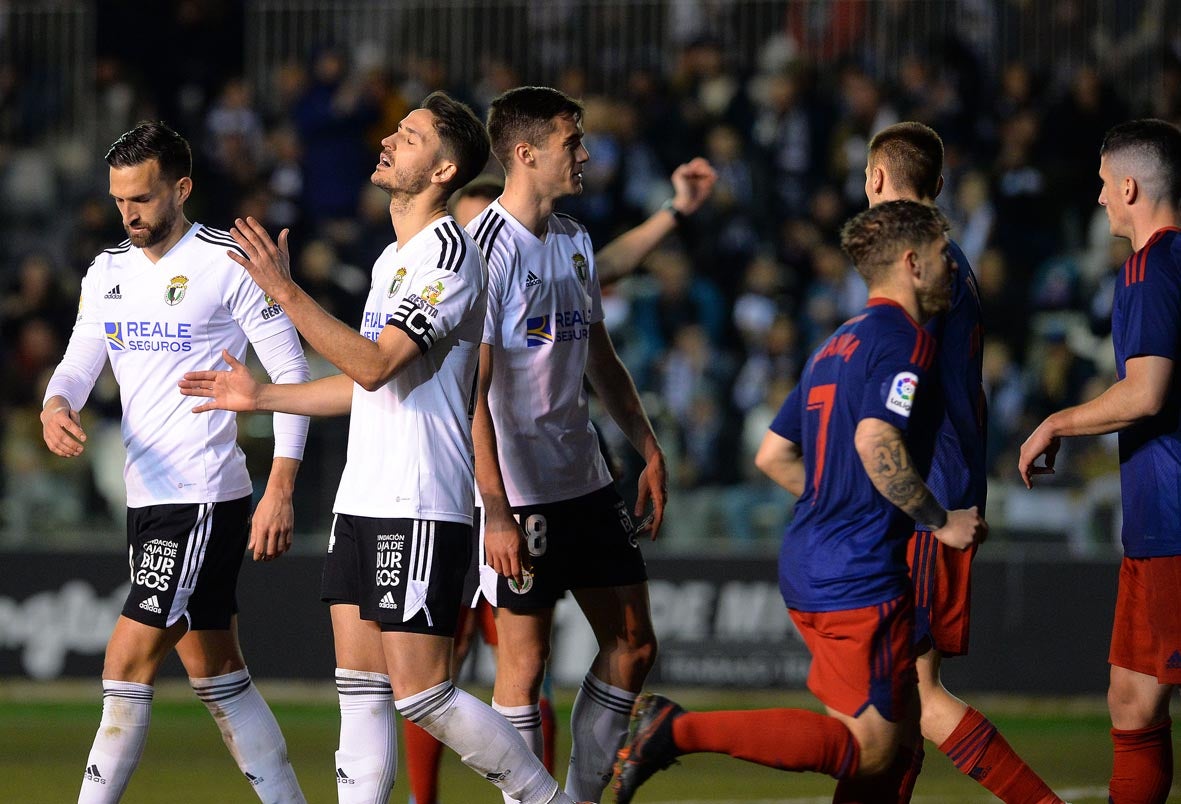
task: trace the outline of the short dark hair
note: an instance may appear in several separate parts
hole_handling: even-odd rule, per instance
[[[504,190],[504,182],[498,177],[491,175],[480,175],[455,192],[455,200],[467,198],[475,198],[490,201],[494,201],[502,195]]]
[[[570,117],[577,123],[581,121],[584,110],[582,104],[559,90],[550,87],[526,86],[509,90],[493,100],[490,106],[487,125],[494,155],[507,173],[512,163],[512,150],[516,144],[523,141],[535,146],[541,145],[543,139],[555,130],[554,119],[558,117]]]
[[[138,122],[135,127],[121,135],[112,145],[105,156],[105,160],[109,166],[119,168],[136,166],[154,159],[158,162],[162,178],[172,182],[192,175],[192,156],[189,144],[185,139],[161,121],[145,121]]]
[[[934,199],[939,192],[944,156],[944,145],[938,133],[928,126],[918,122],[902,122],[890,126],[877,133],[870,141],[868,149],[871,166],[879,161],[884,162],[895,188],[901,191],[915,194],[924,199]]]
[[[903,250],[920,248],[943,235],[949,228],[948,221],[935,206],[908,200],[897,200],[876,205],[860,213],[848,221],[841,230],[841,248],[852,261],[859,274],[870,284],[879,279]]]
[[[439,90],[427,96],[421,106],[433,114],[435,129],[439,137],[444,155],[455,162],[457,168],[456,175],[443,187],[449,194],[462,187],[482,172],[489,159],[489,138],[484,126],[469,106]]]
[[[1174,205],[1181,204],[1181,128],[1161,119],[1145,118],[1125,122],[1110,129],[1105,136],[1100,149],[1100,157],[1130,156],[1135,159],[1133,177],[1150,198],[1157,201],[1166,201]]]

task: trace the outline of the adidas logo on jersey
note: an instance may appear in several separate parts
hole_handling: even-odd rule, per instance
[[[1172,670],[1181,669],[1181,650],[1175,650],[1169,657],[1166,662],[1166,668]]]
[[[542,284],[542,280],[531,271],[529,271],[525,284],[526,288],[538,286]]]
[[[381,599],[379,603],[379,608],[388,609],[397,609],[398,605],[391,592],[387,591]]]
[[[120,285],[118,284],[112,288],[104,295],[103,299],[120,299],[122,298]]]
[[[141,602],[139,606],[140,608],[155,614],[161,614],[162,610],[159,604],[158,596],[154,594],[153,595]]]
[[[246,778],[252,786],[257,786],[265,780],[261,777],[255,776],[248,772],[243,772]]]
[[[346,775],[342,768],[338,767],[336,772],[337,778],[337,783],[340,784],[355,785],[356,781]]]
[[[97,764],[92,764],[86,768],[84,776],[85,775],[86,780],[98,783],[103,785],[107,784],[107,780],[101,776],[97,767]]]

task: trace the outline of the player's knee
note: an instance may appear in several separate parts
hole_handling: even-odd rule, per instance
[[[498,674],[503,671],[511,673],[514,678],[531,686],[540,685],[549,656],[549,645],[541,643],[516,644],[510,647],[502,644],[498,651]]]
[[[1120,679],[1113,677],[1108,689],[1107,698],[1109,711],[1113,725],[1120,729],[1141,729],[1163,721],[1168,715],[1168,696],[1148,695],[1142,687],[1132,683],[1122,683]]]

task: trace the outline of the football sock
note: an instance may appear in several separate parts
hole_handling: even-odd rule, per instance
[[[119,801],[144,749],[149,725],[154,686],[130,682],[104,679],[102,715],[98,730],[86,763],[78,804],[103,804]]]
[[[424,729],[408,720],[403,720],[403,740],[406,758],[407,778],[415,804],[437,804],[440,762],[444,746]]]
[[[900,747],[888,769],[880,774],[858,778],[843,779],[838,782],[833,798],[834,804],[907,804],[910,800],[922,766],[925,753],[921,741],[914,747]]]
[[[457,753],[465,764],[522,804],[573,804],[558,788],[557,782],[545,770],[540,760],[531,752],[518,732],[500,715],[487,705],[446,681],[414,695],[395,700],[395,706],[404,718],[416,723]]]
[[[190,683],[198,698],[204,703],[216,722],[224,742],[260,800],[272,804],[292,802],[302,804],[305,800],[287,755],[287,748],[281,731],[272,713],[251,680],[248,670],[244,669],[212,678],[189,678]]]
[[[1112,804],[1165,804],[1172,784],[1173,766],[1171,731],[1171,719],[1167,718],[1161,723],[1138,730],[1111,729],[1114,751],[1113,771],[1109,786],[1109,793]]]
[[[776,769],[796,771],[819,771],[837,778],[847,778],[856,772],[859,760],[859,748],[850,731],[839,720],[810,710],[792,709],[767,709],[711,712],[686,712],[673,720],[673,738],[680,753],[706,752],[721,753]]]
[[[553,776],[556,762],[556,749],[557,727],[556,717],[550,696],[543,694],[539,702],[541,720],[542,742],[542,761],[548,772]]]
[[[1057,804],[1061,801],[1038,775],[1017,755],[992,723],[977,710],[969,707],[963,717],[946,741],[939,746],[939,750],[948,756],[958,769],[979,783],[1007,804]]]
[[[588,672],[573,703],[570,725],[572,746],[565,790],[576,801],[599,801],[612,776],[617,752],[626,740],[632,707],[638,694],[607,684]]]
[[[338,749],[335,753],[335,772],[339,804],[373,804],[387,801],[394,783],[397,766],[397,747],[391,685],[386,674],[337,668],[335,674],[340,713],[340,728]]]
[[[518,732],[532,753],[541,760],[543,750],[540,709],[539,705],[507,706],[502,706],[494,700],[491,707],[503,716]],[[505,793],[505,804],[513,804],[514,800]]]

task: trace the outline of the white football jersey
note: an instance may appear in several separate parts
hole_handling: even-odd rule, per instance
[[[119,385],[122,405],[122,436],[128,454],[124,472],[129,508],[161,504],[220,502],[251,495],[252,488],[243,453],[237,444],[236,414],[225,410],[194,414],[191,410],[202,401],[182,395],[176,385],[186,372],[225,368],[222,349],[243,361],[249,340],[255,342],[287,331],[298,342],[294,329],[281,307],[263,293],[244,269],[226,255],[229,248],[241,252],[227,232],[193,223],[184,236],[156,263],[127,241],[96,256],[83,280],[78,315],[71,338],[101,342]],[[99,361],[93,368],[92,384],[102,366]]]
[[[334,512],[376,518],[410,518],[472,523],[474,472],[471,420],[474,409],[475,380],[486,297],[487,273],[475,244],[450,216],[444,216],[403,244],[393,243],[376,260],[360,333],[375,341],[385,326],[396,326],[416,342],[423,353],[373,393],[354,384],[347,458],[334,508]]]
[[[585,227],[567,216],[551,215],[545,240],[540,240],[495,201],[468,226],[488,264],[488,303],[482,340],[493,348],[493,368],[489,404],[495,427],[501,469],[510,505],[517,506],[553,502],[580,497],[613,482],[589,417],[584,378],[587,363],[590,326],[604,318],[591,241]]]

